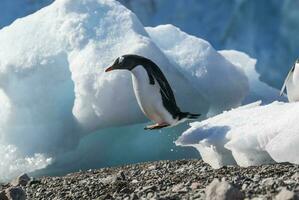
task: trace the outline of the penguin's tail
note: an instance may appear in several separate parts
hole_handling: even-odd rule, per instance
[[[192,120],[197,119],[202,115],[200,114],[194,114],[187,112],[182,112],[179,114],[179,118],[182,119],[191,119]]]

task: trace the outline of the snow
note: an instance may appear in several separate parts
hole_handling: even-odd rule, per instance
[[[245,167],[276,162],[289,162],[299,164],[298,152],[299,138],[298,136],[299,126],[297,122],[299,107],[299,103],[290,103],[276,102],[266,105],[260,105],[260,102],[251,104],[240,107],[200,122],[195,122],[190,124],[191,127],[176,141],[176,145],[189,146],[193,146],[199,151],[204,161],[208,163],[215,168],[218,168],[225,165],[236,164]]]
[[[37,153],[29,157],[30,156],[25,156],[20,152],[19,152],[15,146],[4,144],[0,144],[0,155],[1,159],[0,166],[0,171],[1,177],[0,181],[8,181],[12,178],[18,176],[23,173],[33,172],[33,171],[41,169],[47,166],[52,163],[52,159],[51,158],[47,158],[43,155]]]
[[[279,95],[280,91],[272,87],[261,81],[260,80],[259,74],[257,73],[255,69],[256,63],[257,61],[246,54],[242,52],[234,50],[221,50],[223,51],[219,51],[219,53],[236,66],[243,70],[248,78],[250,90],[246,97],[242,103],[246,104],[261,100],[263,104],[267,104],[272,102],[276,100],[283,101],[287,101],[286,97],[282,97]]]
[[[20,160],[21,165],[8,176],[12,176],[21,170],[30,171],[47,165],[51,159],[59,163],[58,157],[71,159],[67,152],[75,149],[86,135],[107,128],[141,123],[147,120],[142,113],[137,103],[132,87],[132,81],[129,72],[121,71],[105,73],[104,69],[108,66],[118,57],[124,54],[138,54],[149,58],[159,65],[168,79],[174,91],[178,104],[183,111],[189,111],[202,114],[202,118],[222,111],[240,105],[248,91],[248,81],[243,71],[228,61],[215,50],[208,42],[189,35],[170,25],[145,29],[133,13],[114,0],[76,0],[58,0],[49,6],[29,16],[17,20],[9,26],[0,30],[0,107],[1,113],[0,128],[0,138],[4,145],[4,149],[11,145],[16,153],[16,160]],[[133,135],[126,136],[134,143],[147,140],[144,131],[140,131],[140,138]],[[108,150],[97,145],[93,150],[99,155],[104,155]],[[113,131],[125,134],[130,132],[131,127],[121,127]],[[8,160],[5,167],[16,165],[12,160]],[[217,84],[216,79],[223,79],[220,90]],[[115,133],[112,141],[121,138]],[[85,153],[83,157],[88,157],[92,153]],[[183,57],[190,54],[189,60]],[[167,137],[168,142],[173,138]],[[163,40],[169,42],[164,45]],[[182,51],[175,51],[179,47]],[[143,130],[139,124],[138,129]],[[111,161],[99,161],[105,163]]]
[[[206,41],[183,32],[173,25],[162,25],[160,26],[146,29],[150,36],[159,47],[173,63],[175,65],[180,66],[180,71],[195,87],[197,91],[204,95],[210,105],[209,111],[209,115],[215,115],[222,111],[230,108],[239,106],[245,96],[248,92],[248,81],[243,71],[230,63],[220,54]]]

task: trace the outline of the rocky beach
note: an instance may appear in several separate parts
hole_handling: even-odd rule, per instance
[[[43,177],[35,178],[29,177],[25,174],[17,178],[10,183],[1,186],[1,199],[51,199],[55,200],[62,199],[170,199],[278,199],[282,200],[289,199],[298,199],[299,185],[299,166],[286,163],[243,168],[236,166],[230,166],[217,169],[213,169],[201,160],[181,160],[177,161],[164,161],[150,162],[103,169],[82,171],[65,175],[60,177]]]

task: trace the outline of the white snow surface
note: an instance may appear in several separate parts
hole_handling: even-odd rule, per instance
[[[131,77],[128,71],[115,71],[105,74],[104,69],[108,66],[119,56],[126,54],[137,54],[150,58],[159,65],[173,88],[178,104],[182,110],[202,114],[202,118],[239,106],[248,95],[250,79],[245,76],[245,71],[242,67],[232,64],[211,46],[208,42],[185,33],[173,26],[168,25],[145,29],[133,13],[114,0],[56,0],[53,4],[31,15],[17,20],[12,24],[0,30],[0,140],[3,145],[4,152],[18,152],[6,154],[17,159],[8,160],[4,167],[0,167],[0,178],[6,166],[17,166],[8,176],[12,177],[23,170],[30,171],[40,168],[50,163],[51,158],[76,147],[83,136],[100,129],[144,122],[147,121],[139,107],[133,93]],[[127,128],[120,128],[119,131],[125,134]],[[20,160],[21,165],[15,165],[14,160]]]
[[[168,24],[155,27],[147,27],[146,29],[152,39],[172,62],[176,66],[181,66],[179,69],[189,81],[196,85],[196,90],[203,94],[210,104],[209,116],[212,116],[237,105],[251,103],[262,99],[262,104],[274,102],[274,100],[287,101],[286,97],[279,97],[279,90],[269,86],[265,83],[259,80],[259,74],[255,71],[256,59],[250,57],[246,54],[242,52],[234,50],[222,50],[217,52],[207,41],[188,34],[176,27]],[[249,83],[246,89],[247,83]]]
[[[177,145],[186,146],[193,146],[199,151],[204,161],[210,164],[212,167],[217,168],[227,165],[237,164],[244,167],[255,165],[265,164],[275,162],[289,162],[299,164],[298,150],[299,142],[299,126],[297,122],[299,110],[299,103],[292,103],[276,102],[266,105],[260,105],[260,102],[250,104],[240,107],[200,122],[195,122],[190,124],[191,128],[184,132],[176,142]]]
[[[148,27],[146,29],[150,36],[169,59],[172,61],[173,65],[181,66],[179,69],[182,74],[190,81],[197,91],[204,95],[204,96],[210,104],[209,115],[214,115],[224,110],[240,105],[243,99],[248,93],[248,80],[244,72],[244,71],[233,65],[222,56],[206,41],[194,36],[189,35],[172,25],[162,25],[152,28]]]

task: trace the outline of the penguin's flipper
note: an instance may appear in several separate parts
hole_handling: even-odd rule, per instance
[[[143,129],[148,130],[153,130],[160,129],[170,126],[169,124],[164,123],[162,124],[156,124],[147,126]]]
[[[280,92],[280,96],[282,96],[285,90],[286,86],[286,85],[288,81],[291,77],[291,75],[294,71],[295,69],[295,65],[293,65],[293,66],[289,72],[285,80]]]

